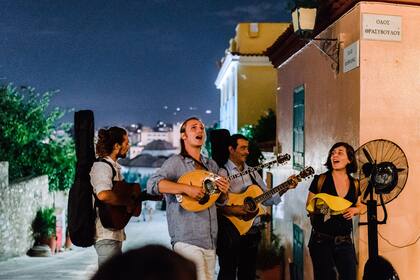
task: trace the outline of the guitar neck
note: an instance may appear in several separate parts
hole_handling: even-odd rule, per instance
[[[234,179],[238,178],[251,173],[252,172],[260,170],[266,167],[268,167],[278,162],[275,160],[273,161],[259,165],[255,167],[250,167],[246,170],[242,172],[234,174],[229,176],[228,179],[230,181]]]
[[[290,179],[285,182],[270,190],[254,198],[254,200],[257,204],[260,203],[261,203],[269,199],[274,195],[277,193],[279,193],[281,197],[289,188],[290,185],[292,185],[292,180]]]

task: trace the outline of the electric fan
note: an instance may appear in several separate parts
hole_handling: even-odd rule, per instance
[[[406,156],[400,147],[391,141],[382,139],[377,139],[364,144],[356,150],[355,155],[358,166],[358,169],[355,175],[360,180],[361,202],[367,205],[367,211],[368,218],[367,222],[361,222],[360,225],[368,225],[369,258],[378,256],[378,248],[377,225],[386,223],[387,217],[387,213],[385,205],[397,197],[404,187],[408,176],[408,164]],[[384,213],[384,218],[381,222],[377,220],[377,205],[382,206]]]

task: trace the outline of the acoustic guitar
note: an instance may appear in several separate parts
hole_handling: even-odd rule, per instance
[[[252,226],[254,221],[257,216],[265,214],[264,206],[261,205],[263,202],[269,199],[278,192],[281,196],[288,190],[294,187],[291,178],[283,183],[268,191],[264,193],[260,187],[256,185],[250,185],[244,192],[237,194],[229,193],[229,198],[226,204],[228,206],[240,206],[244,205],[251,213],[245,217],[240,217],[225,215],[232,223],[237,229],[242,236],[247,233]],[[304,179],[314,174],[314,169],[311,167],[307,167],[298,174],[297,177],[299,179]]]
[[[154,201],[158,201],[162,200],[163,196],[161,195],[150,195],[145,191],[141,191],[140,185],[137,183],[128,183],[124,181],[114,181],[112,190],[117,196],[122,198],[123,200],[132,199],[135,201],[135,207],[131,209],[124,205],[113,205],[96,200],[96,206],[98,207],[99,217],[103,226],[106,228],[115,229],[119,230],[124,228],[127,224],[132,216],[140,216],[142,209],[142,201],[150,200]]]
[[[188,211],[195,212],[201,211],[206,209],[213,205],[220,196],[220,192],[217,187],[215,182],[222,177],[218,175],[205,170],[194,170],[184,174],[179,178],[177,182],[182,184],[186,184],[194,187],[203,188],[205,194],[203,198],[199,200],[197,200],[186,195],[178,194],[176,196],[177,200],[184,209]],[[289,154],[283,154],[285,155],[280,155],[274,160],[248,169],[240,173],[234,174],[228,177],[228,181],[235,179],[248,174],[255,171],[268,167],[270,167],[275,164],[281,164],[291,159]]]

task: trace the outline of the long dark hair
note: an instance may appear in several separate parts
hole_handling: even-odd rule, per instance
[[[181,155],[185,157],[191,157],[186,150],[184,141],[182,138],[182,133],[185,133],[187,123],[192,120],[196,120],[202,122],[198,117],[193,116],[185,120],[182,124],[180,128],[180,148],[181,146],[180,155]]]
[[[108,156],[112,153],[115,144],[122,144],[124,140],[124,136],[127,135],[127,131],[125,129],[118,127],[111,127],[108,129],[103,128],[99,130],[98,135],[98,140],[96,146],[96,153],[98,157],[104,157]]]
[[[329,149],[327,160],[324,165],[325,165],[330,172],[333,168],[332,167],[331,158],[333,150],[337,148],[343,146],[346,150],[347,156],[350,162],[351,163],[347,164],[346,169],[347,174],[355,173],[357,170],[357,163],[355,157],[355,152],[352,146],[349,144],[345,142],[337,142]]]

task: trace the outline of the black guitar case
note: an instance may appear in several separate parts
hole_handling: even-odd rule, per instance
[[[230,134],[228,130],[226,129],[215,129],[210,132],[210,138],[212,158],[215,160],[219,167],[223,167],[224,165],[227,161],[229,157],[229,153],[228,146],[229,146]]]
[[[88,247],[94,245],[95,223],[95,219],[96,215],[92,199],[93,188],[90,182],[90,170],[95,160],[94,141],[94,116],[92,111],[88,110],[83,110],[75,113],[74,118],[74,135],[76,150],[76,155],[77,159],[74,183],[70,190],[68,202],[68,226],[70,238],[74,245],[82,247]]]

